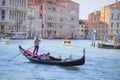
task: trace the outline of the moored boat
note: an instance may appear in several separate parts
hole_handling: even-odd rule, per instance
[[[2,38],[1,40],[3,44],[10,44],[10,41],[9,40],[11,39],[7,38]]]
[[[116,35],[114,35],[112,40],[110,40],[108,39],[108,35],[105,35],[103,39],[102,37],[102,42],[100,43],[98,43],[98,48],[102,48],[111,49],[120,49],[120,31],[118,34],[118,39]]]
[[[98,43],[98,48],[102,48],[111,49],[120,49],[120,44],[115,44],[103,43]]]
[[[4,40],[3,43],[5,44],[9,44],[11,43],[7,40]]]
[[[29,60],[32,62],[42,64],[54,65],[63,66],[75,66],[84,65],[85,63],[85,49],[83,50],[83,54],[82,58],[76,59],[70,59],[72,60],[68,59],[70,60],[66,59],[63,59],[65,60],[57,58],[56,58],[52,56],[50,56],[50,59],[42,59],[38,58],[38,55],[33,55],[33,53],[32,52],[28,50],[24,50],[20,45],[19,48],[19,49],[22,54]]]

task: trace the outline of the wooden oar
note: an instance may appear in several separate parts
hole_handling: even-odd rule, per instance
[[[11,61],[12,60],[21,54],[20,52],[19,54],[18,54],[7,61]],[[33,46],[27,49],[27,50],[31,49]]]

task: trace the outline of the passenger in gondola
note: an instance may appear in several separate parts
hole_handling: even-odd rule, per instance
[[[38,59],[42,59],[40,58],[44,55],[42,54],[41,54],[37,56]]]
[[[46,59],[46,54],[45,53],[43,54],[38,55],[38,59]]]
[[[41,58],[43,59],[46,59],[46,55],[45,52]]]
[[[49,60],[50,60],[50,55],[49,51],[46,55],[46,59]]]
[[[34,42],[34,47],[33,56],[36,51],[36,55],[37,55],[39,47],[39,45],[41,42],[38,36],[36,36]]]

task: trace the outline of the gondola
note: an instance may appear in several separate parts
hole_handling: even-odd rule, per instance
[[[67,59],[62,59],[56,58],[52,56],[50,56],[50,59],[42,59],[38,58],[38,55],[33,55],[32,52],[28,51],[30,50],[24,50],[20,45],[19,47],[20,53],[22,53],[26,58],[32,62],[42,64],[54,65],[63,66],[75,66],[84,65],[85,63],[85,49],[83,50],[83,54],[82,58],[74,60],[75,59],[71,59],[65,58]]]

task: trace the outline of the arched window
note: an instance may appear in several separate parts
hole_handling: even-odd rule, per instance
[[[5,0],[2,0],[2,5],[5,5]]]
[[[1,25],[1,30],[4,30],[4,25]]]
[[[2,10],[1,15],[2,13],[2,20],[6,19],[5,18],[5,10]]]

